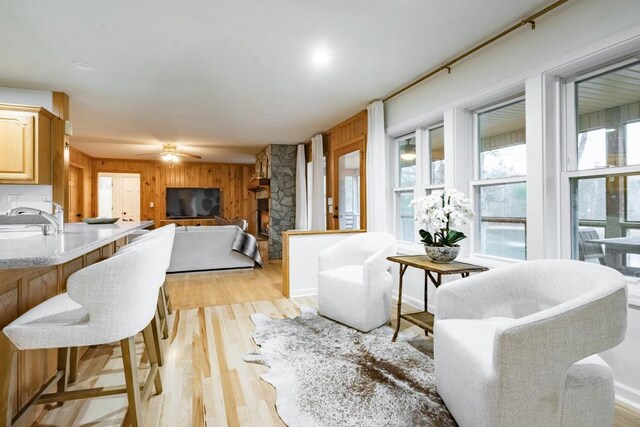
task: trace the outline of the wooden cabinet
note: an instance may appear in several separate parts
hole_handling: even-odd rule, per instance
[[[53,133],[54,121],[59,119],[45,109],[38,107],[7,105],[0,105],[0,184],[51,184],[51,148]]]

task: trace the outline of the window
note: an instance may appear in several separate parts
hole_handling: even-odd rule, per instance
[[[444,186],[445,171],[444,158],[444,126],[439,126],[428,130],[428,138],[430,157],[430,182],[427,183],[435,186],[438,185]]]
[[[394,191],[394,204],[395,226],[398,240],[410,242],[419,242],[418,230],[422,226],[414,222],[414,210],[410,203],[414,198],[444,189],[445,171],[444,126],[440,123],[425,128],[419,129],[415,132],[396,139],[394,149],[395,154],[394,159],[395,166],[393,174],[395,178]]]
[[[635,63],[567,82],[567,94],[574,93],[568,99],[567,109],[574,122],[569,123],[568,160],[568,169],[564,176],[569,180],[571,213],[572,255],[574,259],[606,265],[630,276],[640,276],[640,63]]]
[[[398,240],[411,242],[415,240],[415,229],[413,207],[409,205],[414,198],[414,188],[417,182],[417,171],[416,138],[414,133],[395,140],[395,161],[397,173],[394,192],[395,204],[395,211],[396,235]]]
[[[477,180],[472,182],[475,195],[476,218],[475,249],[477,253],[515,259],[526,259],[526,142],[525,138],[526,126],[525,103],[523,99],[516,99],[475,113],[477,163],[476,174]]]

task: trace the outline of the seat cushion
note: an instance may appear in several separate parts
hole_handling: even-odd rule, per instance
[[[341,267],[329,270],[319,273],[320,277],[326,278],[328,282],[334,282],[347,283],[349,284],[363,286],[363,273],[364,265],[347,265]]]
[[[74,346],[68,333],[78,329],[71,326],[86,326],[89,321],[89,314],[83,307],[72,300],[67,293],[63,293],[47,300],[28,311],[3,329],[3,331],[18,348],[22,350],[29,349],[54,348]]]

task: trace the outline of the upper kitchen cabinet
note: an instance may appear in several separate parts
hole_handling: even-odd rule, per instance
[[[61,120],[45,109],[38,107],[7,105],[0,105],[0,184],[51,184],[51,166],[52,162],[51,155],[52,140],[54,136],[54,127],[59,126]]]

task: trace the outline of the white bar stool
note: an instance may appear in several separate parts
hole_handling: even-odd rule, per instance
[[[157,313],[158,321],[154,327],[159,330],[154,332],[158,337],[161,329],[163,339],[167,339],[169,335],[168,331],[169,299],[165,290],[166,271],[169,267],[175,234],[175,224],[170,224],[138,236],[135,240],[121,248],[117,253],[123,253],[133,248],[137,245],[145,242],[151,239],[162,239],[163,255],[163,261],[164,268],[157,278],[158,287],[159,291],[157,301]],[[157,350],[160,360],[160,366],[163,366],[163,358],[159,341],[157,339]]]
[[[126,421],[134,426],[142,425],[141,398],[147,398],[154,384],[156,393],[163,393],[156,353],[150,326],[156,310],[157,280],[164,268],[163,239],[150,239],[129,250],[78,271],[69,277],[67,284],[67,292],[52,298],[33,308],[5,327],[0,335],[0,427],[9,426],[19,418],[31,404],[62,402],[70,400],[127,393],[129,405]],[[122,351],[126,385],[117,387],[104,387],[82,390],[66,391],[66,381],[68,348],[112,343],[120,340]],[[48,383],[43,386],[33,399],[12,418],[14,387],[12,380],[18,350],[58,348],[58,372]],[[151,368],[143,387],[139,385],[134,338],[142,330]],[[57,393],[42,394],[49,384],[57,382]]]
[[[162,330],[163,338],[168,338],[168,322],[166,308],[162,294],[163,287],[167,270],[170,262],[175,232],[175,225],[171,224],[152,231],[147,231],[141,235],[132,242],[120,248],[115,254],[123,254],[150,240],[159,239],[161,246],[161,262],[163,267],[158,270],[156,275],[148,280],[158,286],[160,290],[157,296],[157,309],[156,314],[150,325],[159,366],[162,367],[164,363],[163,349],[160,342],[160,331]],[[70,355],[71,359],[69,365],[68,382],[73,383],[76,381],[78,368],[77,348],[72,348]]]

